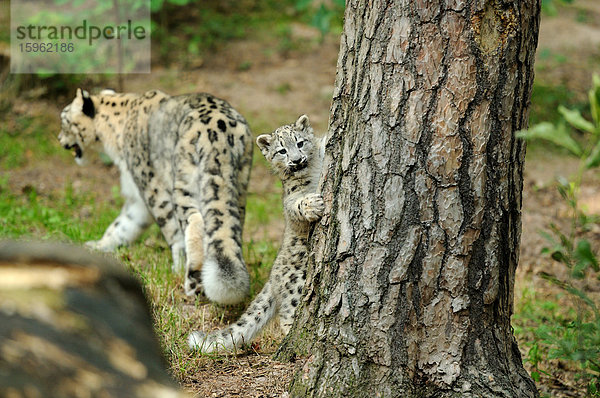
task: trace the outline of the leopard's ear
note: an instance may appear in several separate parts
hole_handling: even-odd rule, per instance
[[[78,88],[76,92],[76,96],[72,104],[72,110],[75,112],[81,112],[85,115],[91,118],[95,117],[95,107],[93,101],[90,96],[89,92],[80,88]]]
[[[83,105],[83,90],[79,88],[76,90],[76,94],[75,98],[72,103],[71,108],[72,111],[77,113],[81,112]]]
[[[82,110],[85,115],[91,118],[94,118],[95,114],[95,107],[92,99],[87,91],[83,90],[83,101]]]
[[[300,116],[295,123],[295,125],[298,129],[303,130],[308,130],[310,127],[310,123],[309,119],[307,115],[304,114]]]
[[[269,134],[264,134],[257,137],[256,142],[262,153],[266,156],[266,155],[269,151],[270,146],[271,142],[271,135]]]

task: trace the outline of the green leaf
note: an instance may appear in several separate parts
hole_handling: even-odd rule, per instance
[[[578,110],[571,110],[559,104],[558,110],[563,116],[566,121],[572,126],[577,129],[591,133],[595,133],[595,128],[593,124],[584,118]]]
[[[557,189],[564,200],[568,203],[570,207],[575,209],[577,205],[576,198],[576,187],[574,182],[571,182],[560,175],[557,180]]]
[[[585,162],[585,167],[588,169],[594,168],[600,166],[600,139],[592,150],[590,154],[587,158]]]
[[[578,143],[569,135],[564,124],[560,124],[556,126],[548,122],[542,122],[526,130],[517,131],[516,136],[520,138],[531,139],[543,139],[551,142],[568,150],[579,158],[582,154],[582,150]]]
[[[598,127],[600,124],[600,76],[594,73],[593,78],[593,86],[588,93],[590,105],[590,109],[594,122]],[[600,134],[600,131],[597,132]]]
[[[539,274],[542,278],[563,289],[566,290],[571,286],[562,281],[553,275],[542,271]],[[539,337],[545,338],[541,335],[545,332],[542,328],[540,328],[535,332],[541,336]]]
[[[562,251],[558,250],[555,251],[551,253],[551,258],[556,261],[561,262],[567,265],[570,263],[568,258]]]
[[[573,250],[573,243],[571,239],[561,231],[559,227],[555,224],[554,223],[550,223],[549,227],[555,235],[556,236],[560,239],[560,245],[562,245],[562,247],[566,248],[569,253]]]
[[[596,257],[592,250],[590,243],[585,239],[579,241],[575,250],[574,254],[577,261],[578,265],[580,264],[585,267],[590,266],[596,271],[600,270],[598,262]]]

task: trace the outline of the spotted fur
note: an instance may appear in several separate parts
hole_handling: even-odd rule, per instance
[[[224,329],[207,334],[195,331],[188,336],[189,347],[207,353],[222,350],[230,350],[243,344],[248,344],[275,314],[279,316],[280,326],[286,335],[292,324],[295,311],[300,301],[304,284],[308,255],[308,234],[312,223],[320,219],[324,209],[322,198],[317,191],[323,156],[323,142],[315,138],[307,116],[303,115],[293,124],[282,126],[269,135],[262,135],[257,138],[257,143],[263,154],[282,181],[285,225],[282,245],[274,262],[269,279],[260,292],[237,322]]]
[[[155,220],[172,251],[174,271],[179,271],[185,261],[185,289],[188,294],[200,293],[202,288],[209,299],[226,304],[240,302],[249,292],[249,277],[242,255],[241,243],[247,190],[252,158],[252,135],[244,118],[226,102],[207,94],[192,94],[172,97],[160,91],[150,91],[141,95],[129,93],[121,94],[106,89],[96,96],[79,89],[73,102],[64,108],[61,115],[62,128],[59,139],[64,148],[74,150],[76,162],[82,165],[89,149],[104,151],[119,168],[122,194],[126,200],[120,214],[109,226],[100,240],[87,243],[91,247],[104,251],[113,251],[116,247],[132,243]]]

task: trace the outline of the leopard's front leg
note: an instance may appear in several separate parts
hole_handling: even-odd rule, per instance
[[[114,251],[117,247],[127,245],[137,239],[153,222],[153,218],[140,194],[129,173],[125,170],[121,170],[121,193],[125,198],[125,202],[118,217],[111,223],[100,240],[86,242],[87,246],[100,251]]]
[[[100,240],[86,242],[87,246],[100,251],[112,251],[121,246],[125,246],[134,241],[152,224],[152,217],[142,199],[128,198],[123,206],[119,215],[108,227]]]

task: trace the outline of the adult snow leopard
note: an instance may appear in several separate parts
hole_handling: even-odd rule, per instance
[[[274,262],[269,279],[246,311],[235,324],[206,335],[195,330],[187,337],[190,348],[199,350],[205,353],[231,349],[250,342],[272,317],[278,314],[282,331],[287,334],[292,324],[295,310],[300,301],[305,278],[308,255],[308,234],[312,223],[320,219],[324,209],[322,197],[317,192],[319,177],[321,172],[324,147],[323,141],[315,138],[307,116],[302,114],[294,124],[281,126],[272,133],[257,137],[257,144],[261,151],[281,180],[283,187],[283,202],[285,225],[282,245]]]
[[[109,251],[132,242],[155,220],[172,251],[174,271],[180,271],[185,256],[186,275],[185,288],[187,294],[199,293],[202,288],[209,299],[226,305],[242,301],[249,291],[249,276],[242,255],[241,245],[247,187],[251,166],[253,145],[251,132],[245,119],[225,101],[208,94],[194,94],[171,96],[157,90],[142,94],[122,93],[106,90],[95,96],[78,88],[75,100],[61,112],[62,130],[58,137],[62,146],[73,150],[76,162],[82,164],[88,149],[102,150],[111,158],[120,170],[121,190],[125,202],[120,214],[109,226],[100,240],[86,243],[91,247],[103,251]]]

